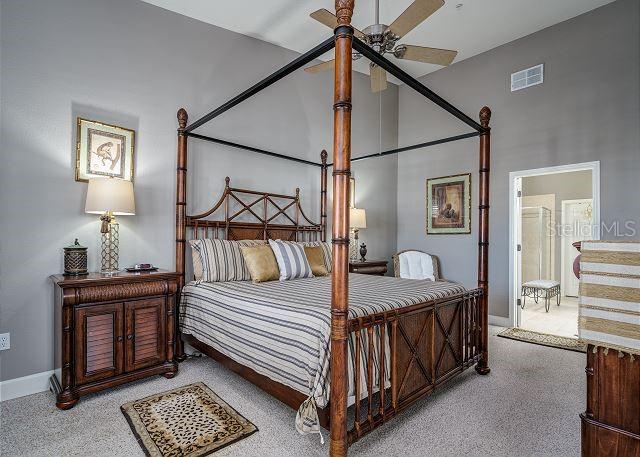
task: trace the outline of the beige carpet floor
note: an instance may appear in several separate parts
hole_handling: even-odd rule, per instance
[[[351,447],[350,456],[378,455],[410,457],[415,456],[580,456],[580,423],[578,415],[584,409],[585,387],[584,374],[585,354],[494,337],[502,328],[491,328],[490,347],[491,374],[483,377],[469,370],[446,388],[416,405]],[[295,412],[208,358],[190,360],[181,365],[179,375],[172,380],[156,377],[85,397],[71,410],[64,412],[55,409],[53,395],[47,392],[4,402],[0,406],[0,456],[144,456],[119,408],[121,404],[186,384],[202,381],[260,429],[257,433],[214,454],[218,456],[236,456],[251,457],[328,456],[328,445],[321,445],[317,436],[300,436],[294,429]]]

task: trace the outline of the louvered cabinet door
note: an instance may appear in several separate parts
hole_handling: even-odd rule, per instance
[[[75,309],[75,324],[77,328],[75,333],[76,367],[76,384],[82,384],[114,376],[123,372],[123,359],[122,355],[123,339],[123,321],[122,317],[123,309],[122,303],[116,303]]]
[[[125,302],[126,353],[126,370],[131,371],[164,362],[165,358],[166,327],[165,320],[165,297]]]

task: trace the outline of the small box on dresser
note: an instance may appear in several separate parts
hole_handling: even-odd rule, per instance
[[[175,353],[177,298],[179,275],[173,272],[159,270],[146,273],[132,273],[122,272],[112,275],[93,273],[81,277],[58,275],[51,276],[55,291],[55,349],[54,353],[56,374],[51,376],[51,384],[56,396],[56,406],[61,409],[68,409],[74,406],[81,396],[124,383],[157,374],[170,378],[174,376],[178,369]]]

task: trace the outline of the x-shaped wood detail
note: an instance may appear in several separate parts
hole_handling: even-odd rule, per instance
[[[264,222],[263,218],[257,215],[251,208],[256,204],[262,201],[264,201],[264,197],[261,197],[256,200],[248,205],[239,198],[235,194],[231,193],[229,194],[239,203],[244,207],[227,219],[229,222],[241,214],[246,211],[250,212],[258,221]]]
[[[456,361],[456,364],[460,365],[462,363],[452,344],[450,340],[451,335],[456,319],[457,315],[459,314],[460,306],[456,305],[451,321],[448,326],[446,330],[441,318],[437,308],[434,312],[438,325],[444,336],[445,340],[440,351],[437,361],[435,365],[435,373],[438,373],[440,365],[443,359],[446,348],[449,347]]]
[[[432,384],[432,379],[429,375],[427,370],[420,359],[418,352],[418,346],[431,320],[425,317],[425,321],[413,345],[409,340],[409,338],[401,322],[398,321],[400,333],[404,341],[405,341],[411,352],[411,358],[398,388],[398,393],[402,391],[403,388],[414,361],[418,364],[419,369],[425,378],[428,384]]]
[[[267,197],[267,199],[274,207],[278,209],[278,212],[271,217],[266,221],[268,223],[275,219],[278,216],[282,214],[284,216],[292,222],[292,224],[297,225],[297,224],[286,212],[286,210],[295,204],[297,204],[295,200],[286,205],[283,209],[277,204],[269,197]]]

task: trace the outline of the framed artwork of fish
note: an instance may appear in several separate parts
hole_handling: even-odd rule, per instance
[[[77,117],[76,169],[75,176],[76,181],[87,182],[89,178],[98,177],[113,177],[133,181],[134,171],[135,131],[130,129]]]

